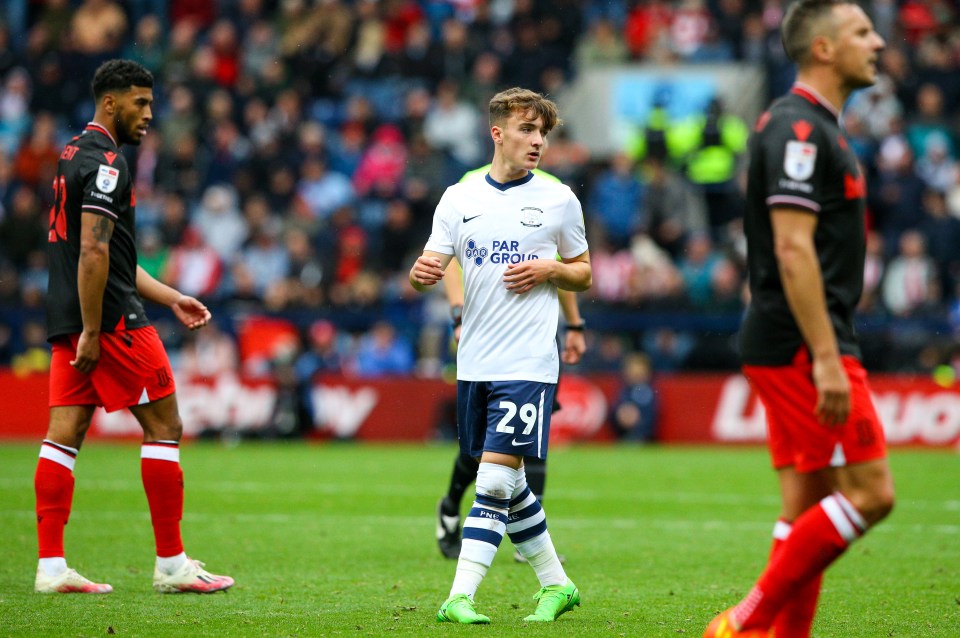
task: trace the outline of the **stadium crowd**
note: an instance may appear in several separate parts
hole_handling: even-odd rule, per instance
[[[191,337],[180,351],[173,331],[165,336],[185,366],[232,360],[245,317],[274,312],[298,328],[302,342],[285,355],[297,377],[326,369],[361,375],[438,374],[449,360],[447,312],[440,294],[415,300],[405,269],[423,247],[436,203],[446,186],[490,157],[486,104],[493,92],[515,84],[557,96],[578,75],[605,66],[642,62],[664,65],[735,63],[760,65],[766,72],[769,98],[781,94],[793,80],[777,33],[786,0],[129,0],[6,0],[0,37],[0,364],[27,370],[45,365],[42,307],[46,288],[46,241],[51,179],[63,144],[90,119],[89,81],[99,63],[118,55],[136,60],[155,73],[155,122],[142,145],[127,156],[134,168],[140,264],[152,275],[210,304],[222,329]],[[741,223],[743,150],[749,127],[714,101],[701,117],[682,122],[650,121],[612,157],[596,157],[564,128],[554,134],[541,167],[565,181],[583,201],[596,283],[581,299],[591,346],[580,369],[617,371],[630,351],[644,351],[654,371],[737,365],[729,327],[744,306],[744,241]],[[841,119],[866,175],[870,213],[869,250],[862,306],[866,325],[884,325],[882,337],[865,341],[865,362],[873,368],[923,370],[960,360],[954,345],[960,322],[960,20],[952,0],[873,0],[867,8],[888,48],[882,53],[880,82],[852,98]],[[676,316],[716,318],[686,330]],[[728,167],[718,175],[699,161],[708,155]],[[277,366],[251,363],[246,372],[272,375]]]

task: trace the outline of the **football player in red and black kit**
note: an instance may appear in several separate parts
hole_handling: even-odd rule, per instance
[[[49,427],[41,448],[35,482],[40,557],[34,589],[41,593],[109,593],[112,586],[91,582],[66,565],[63,537],[71,509],[74,485],[73,466],[97,405],[109,411],[129,408],[142,427],[141,469],[155,536],[157,557],[152,585],[159,593],[210,592],[227,589],[235,583],[231,577],[213,575],[184,553],[180,530],[183,507],[183,475],[179,462],[179,442],[182,431],[171,368],[162,343],[145,315],[142,298],[168,306],[186,327],[197,330],[210,322],[211,314],[201,302],[155,280],[137,265],[135,234],[135,200],[129,167],[120,151],[121,144],[139,144],[152,120],[153,77],[143,66],[128,60],[110,60],[99,67],[91,84],[97,108],[92,122],[65,146],[59,160],[49,224],[48,246],[50,278],[47,300],[48,336],[52,346]]]
[[[740,332],[743,370],[767,411],[769,449],[781,486],[782,510],[767,567],[745,599],[710,622],[704,637],[767,636],[790,638],[809,636],[824,570],[856,540],[891,511],[894,500],[893,482],[886,458],[884,435],[869,392],[852,319],[862,290],[865,250],[865,186],[862,174],[838,124],[839,111],[853,90],[875,83],[877,56],[885,44],[862,9],[848,0],[799,0],[789,7],[782,26],[783,47],[798,66],[797,84],[760,117],[750,144],[746,219],[751,300]]]

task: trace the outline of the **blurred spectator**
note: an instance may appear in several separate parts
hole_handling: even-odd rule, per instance
[[[644,163],[643,168],[647,182],[644,217],[647,221],[650,237],[674,259],[678,259],[691,232],[703,232],[707,231],[706,209],[702,194],[689,186],[684,179],[666,165],[662,160],[650,158]]]
[[[235,85],[240,71],[240,56],[238,36],[236,26],[228,19],[219,19],[213,25],[208,34],[214,62],[213,76],[217,84],[229,89]]]
[[[923,196],[923,206],[925,217],[919,228],[925,239],[928,254],[936,266],[939,289],[949,296],[960,280],[960,220],[949,213],[944,195],[936,190],[928,189]]]
[[[643,349],[649,356],[652,368],[661,372],[675,372],[681,368],[695,345],[695,340],[689,332],[681,332],[669,327],[661,327],[644,334],[643,341]]]
[[[572,189],[580,198],[583,194],[586,180],[587,172],[591,157],[589,149],[583,144],[571,138],[569,125],[565,125],[558,130],[553,131],[548,139],[548,144],[540,162],[539,167],[555,176]]]
[[[324,224],[336,209],[354,203],[356,196],[353,186],[347,176],[337,172],[328,170],[326,159],[319,156],[306,158],[301,168],[300,178],[296,187],[296,206],[307,218]]]
[[[92,72],[99,64],[120,51],[128,26],[127,17],[122,7],[111,0],[84,0],[73,14],[70,26],[70,41],[76,52],[88,60],[86,70]]]
[[[219,296],[224,270],[224,261],[214,248],[207,243],[202,233],[194,226],[185,229],[181,243],[173,247],[169,255],[163,275],[163,281],[191,296],[207,299]]]
[[[411,254],[421,249],[422,237],[413,226],[414,221],[410,206],[404,199],[396,198],[388,201],[384,225],[376,257],[381,273],[386,277],[393,273],[402,273],[405,277],[406,273],[405,265],[411,262]]]
[[[234,261],[234,268],[245,268],[249,273],[253,281],[254,293],[265,301],[270,308],[282,307],[284,300],[282,284],[290,268],[289,256],[283,243],[279,242],[280,232],[279,221],[269,218],[251,228],[251,235],[248,241]]]
[[[56,124],[54,118],[48,113],[38,113],[34,119],[29,136],[20,147],[14,159],[14,169],[16,177],[26,186],[33,189],[48,188],[56,174],[57,164],[61,150],[56,139]]]
[[[156,76],[162,73],[166,49],[164,41],[164,27],[161,16],[149,12],[136,22],[134,38],[127,43],[124,56],[141,64]]]
[[[669,30],[671,50],[682,60],[689,60],[694,57],[703,46],[712,27],[712,18],[703,0],[682,0],[675,4]]]
[[[11,367],[15,375],[22,376],[38,373],[45,373],[49,371],[51,358],[50,349],[46,341],[46,327],[42,322],[30,320],[24,323],[21,330],[22,347],[20,352],[12,357]]]
[[[20,286],[21,290],[20,303],[27,308],[37,309],[43,307],[46,296],[48,284],[48,269],[47,255],[45,249],[31,251],[27,256],[26,267],[20,272]]]
[[[693,234],[688,239],[684,254],[679,263],[679,269],[684,282],[685,291],[688,299],[693,306],[701,309],[709,307],[713,294],[712,284],[714,270],[721,261],[721,256],[714,248],[713,242],[707,234]]]
[[[669,41],[669,31],[673,12],[671,4],[663,0],[652,0],[648,2],[636,2],[627,17],[625,28],[625,40],[632,58],[657,62],[665,62],[670,58]]]
[[[157,280],[164,281],[168,261],[170,257],[170,248],[163,243],[161,233],[154,227],[148,227],[137,231],[137,264]]]
[[[0,88],[0,148],[10,157],[14,156],[22,138],[28,132],[32,120],[29,109],[32,92],[32,81],[26,70],[18,67],[10,71],[3,80],[3,84]]]
[[[357,376],[365,378],[411,374],[415,362],[412,348],[408,342],[398,335],[393,325],[385,321],[379,321],[372,326],[369,333],[361,337],[359,345],[351,363],[351,367]]]
[[[479,112],[474,107],[459,99],[457,84],[450,79],[446,79],[438,85],[436,101],[424,119],[424,134],[427,140],[432,146],[444,150],[462,168],[461,173],[480,164],[482,157],[482,148],[478,134],[482,123]]]
[[[900,249],[899,254],[892,259],[886,271],[883,283],[883,303],[896,316],[909,316],[929,308],[939,300],[939,290],[936,267],[926,252],[925,240],[921,232],[910,230],[903,233],[899,241]]]
[[[617,399],[613,406],[611,421],[618,439],[622,441],[641,442],[651,442],[655,440],[657,429],[658,404],[655,390],[651,384],[652,374],[650,359],[645,354],[638,352],[630,352],[623,359],[621,378],[621,388]]]
[[[867,131],[872,138],[880,139],[892,133],[894,121],[902,120],[904,116],[904,109],[895,92],[894,82],[889,76],[880,75],[874,85],[854,93],[844,110],[843,115],[845,119],[851,116],[856,116],[865,126]]]
[[[176,192],[167,192],[163,196],[158,227],[163,244],[171,247],[181,243],[185,232],[189,224],[187,205],[182,195]]]
[[[318,307],[324,300],[322,285],[326,274],[321,260],[318,256],[308,234],[301,228],[293,227],[287,230],[285,237],[285,243],[290,263],[285,286],[285,298],[288,306],[297,307]]]
[[[866,250],[863,289],[857,309],[861,312],[875,312],[880,308],[881,285],[885,272],[886,264],[884,256],[884,243],[882,235],[875,231],[869,231],[866,240]]]
[[[594,67],[609,66],[623,63],[627,60],[629,52],[626,44],[614,25],[610,20],[602,18],[593,22],[584,37],[580,39],[575,52],[575,58],[579,71],[583,73]]]
[[[915,172],[912,152],[905,139],[897,134],[886,138],[880,145],[877,162],[878,175],[873,187],[868,193],[878,228],[884,236],[886,255],[897,253],[900,235],[910,229],[917,228],[923,219],[922,204],[923,182]]]
[[[392,125],[382,125],[374,131],[370,144],[363,153],[359,164],[353,176],[353,183],[356,193],[361,196],[367,195],[375,188],[390,192],[398,192],[406,165],[407,153],[402,134],[398,128]]]
[[[158,155],[155,182],[157,187],[169,191],[179,192],[193,200],[201,195],[208,159],[206,150],[200,146],[197,137],[191,133],[185,133]]]
[[[944,108],[944,94],[940,87],[932,83],[920,85],[916,100],[916,113],[907,120],[906,136],[914,157],[920,157],[927,152],[929,140],[932,136],[938,143],[945,144],[947,156],[952,159],[957,157],[956,149],[952,140],[950,126],[946,119]]]
[[[960,163],[949,154],[949,139],[939,132],[933,132],[925,137],[923,153],[918,157],[916,164],[916,172],[926,186],[942,194],[948,191],[960,183]]]
[[[233,338],[222,330],[217,321],[211,321],[204,330],[192,331],[187,334],[180,352],[178,373],[183,375],[188,379],[204,378],[213,379],[222,374],[237,374],[239,359],[238,348]]]
[[[343,364],[343,357],[338,345],[338,336],[336,327],[330,322],[326,320],[319,320],[310,325],[307,337],[307,348],[297,357],[294,367],[298,379],[305,385],[305,389],[310,389],[309,385],[318,374],[336,374],[342,372]]]
[[[48,226],[35,191],[25,186],[19,186],[13,195],[9,211],[0,221],[0,255],[18,268],[27,268],[29,254],[46,248]]]
[[[633,288],[637,299],[643,304],[670,305],[684,296],[684,281],[677,267],[667,252],[662,249],[648,236],[640,234],[634,237],[630,249],[637,267]]]
[[[705,115],[692,118],[676,127],[674,137],[683,156],[688,180],[702,190],[705,199],[708,221],[714,239],[721,241],[726,238],[726,225],[743,215],[743,197],[736,182],[741,160],[745,152],[749,130],[740,118],[725,111],[722,101],[717,97],[709,102]]]
[[[246,222],[239,209],[235,191],[226,185],[209,186],[204,192],[200,205],[192,216],[192,225],[196,227],[206,244],[214,249],[224,262],[231,262],[246,239],[249,231]]]
[[[619,250],[629,245],[631,237],[644,226],[640,216],[642,210],[645,189],[633,170],[633,163],[626,153],[620,152],[615,154],[609,168],[600,175],[593,187],[587,202],[587,214],[591,220],[599,224],[604,236],[614,250]]]

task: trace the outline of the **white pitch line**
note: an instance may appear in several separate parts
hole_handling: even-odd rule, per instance
[[[606,502],[641,504],[648,503],[679,503],[693,505],[720,506],[724,505],[774,507],[780,503],[776,494],[752,495],[732,493],[645,491],[591,489],[580,488],[551,490],[549,498],[552,503],[561,501]],[[307,495],[374,494],[381,496],[402,496],[415,497],[424,493],[422,486],[397,484],[359,485],[351,483],[331,484],[324,483],[240,481],[217,481],[213,482],[190,482],[190,493],[239,494],[270,494],[281,492]],[[86,479],[77,478],[77,486],[82,490],[94,490],[119,493],[142,492],[142,485],[139,479]],[[960,500],[901,499],[897,503],[897,510],[960,511]],[[8,489],[18,491],[30,489],[32,482],[26,479],[0,478],[0,490]]]
[[[773,524],[769,521],[734,521],[718,519],[698,520],[679,519],[609,518],[594,517],[588,518],[565,517],[551,522],[554,529],[600,530],[607,529],[632,530],[737,531],[769,530]],[[391,516],[364,514],[345,514],[329,513],[319,514],[308,512],[298,514],[276,513],[257,514],[231,513],[213,514],[198,512],[185,514],[185,521],[199,523],[223,521],[246,523],[288,524],[309,521],[321,523],[346,522],[355,527],[359,524],[380,527],[386,524],[393,526],[403,525],[412,529],[427,528],[434,524],[431,516]],[[895,522],[886,522],[869,533],[929,534],[960,535],[960,525],[938,524],[899,524]],[[73,511],[71,520],[96,520],[100,521],[131,520],[150,521],[148,512],[102,511]],[[36,515],[33,510],[9,510],[0,512],[0,518],[33,519]]]

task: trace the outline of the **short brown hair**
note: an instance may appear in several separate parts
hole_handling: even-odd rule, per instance
[[[791,4],[787,10],[781,26],[781,39],[787,56],[799,66],[803,66],[809,61],[811,50],[811,44],[816,36],[834,34],[823,29],[823,19],[829,17],[835,7],[846,4],[856,4],[850,0],[798,0]]]
[[[557,106],[554,102],[539,93],[526,89],[515,87],[500,92],[489,101],[489,120],[491,127],[503,124],[513,112],[521,112],[526,119],[533,120],[538,117],[542,118],[544,131],[548,133],[554,128],[562,124]]]

